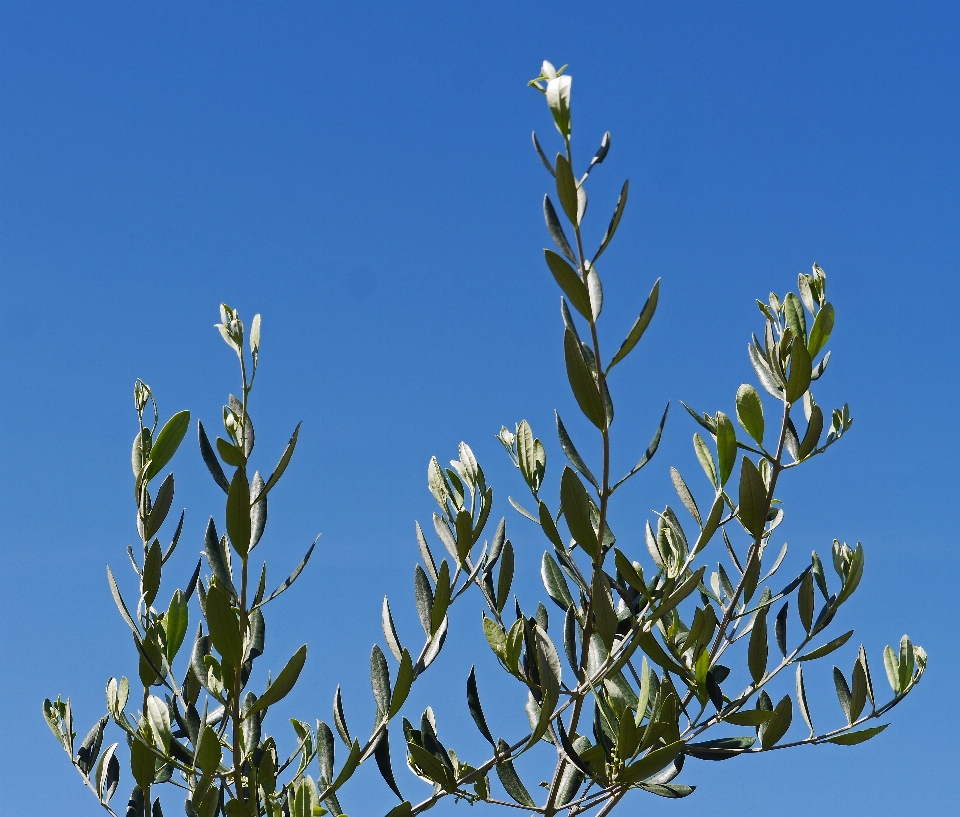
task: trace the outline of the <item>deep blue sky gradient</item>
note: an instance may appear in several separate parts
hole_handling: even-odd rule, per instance
[[[39,702],[58,693],[72,696],[81,735],[102,712],[106,678],[137,673],[133,646],[106,588],[105,562],[134,590],[124,548],[136,540],[128,453],[136,425],[131,384],[139,376],[154,387],[164,416],[187,407],[213,431],[236,377],[235,362],[213,328],[220,300],[263,318],[262,368],[254,395],[258,467],[269,472],[296,422],[305,421],[296,457],[272,500],[263,548],[278,583],[321,530],[321,545],[299,583],[269,611],[266,666],[276,672],[304,639],[311,653],[297,691],[271,713],[274,732],[289,746],[288,717],[329,720],[333,690],[342,683],[352,730],[364,735],[373,717],[366,663],[388,593],[404,641],[420,640],[412,599],[413,520],[427,523],[434,507],[424,480],[430,455],[449,461],[465,438],[484,466],[518,552],[518,596],[527,611],[544,595],[537,573],[545,542],[505,501],[524,492],[493,434],[525,417],[547,445],[549,497],[563,468],[551,417],[557,407],[593,463],[598,449],[565,384],[557,290],[544,265],[541,198],[551,182],[529,146],[534,127],[552,154],[558,141],[542,99],[524,86],[545,59],[572,64],[575,155],[584,163],[609,128],[614,148],[593,177],[586,235],[598,241],[624,177],[631,178],[630,206],[601,268],[608,301],[601,322],[605,350],[616,348],[656,278],[662,276],[661,309],[637,351],[617,372],[614,471],[628,470],[645,446],[668,399],[674,406],[658,457],[619,498],[612,521],[624,548],[643,560],[642,523],[672,497],[667,466],[677,465],[705,504],[709,490],[689,446],[695,427],[676,401],[732,414],[735,388],[752,377],[745,343],[763,325],[753,299],[788,290],[815,259],[825,268],[838,317],[831,366],[816,395],[828,407],[849,401],[856,422],[848,439],[783,482],[788,568],[800,570],[814,546],[826,557],[833,537],[866,545],[867,569],[861,588],[832,629],[859,628],[854,640],[835,657],[847,673],[862,640],[884,691],[881,649],[907,632],[931,654],[928,675],[882,736],[859,748],[823,747],[687,767],[681,780],[701,788],[677,804],[637,794],[629,808],[676,814],[890,815],[949,812],[956,808],[950,772],[960,761],[947,732],[958,722],[956,641],[958,352],[954,326],[960,267],[960,11],[955,4],[821,3],[34,4],[0,3],[0,463],[0,654],[3,660],[0,765],[4,814],[100,814],[43,724]],[[465,707],[464,682],[474,662],[493,730],[515,740],[524,723],[522,689],[507,684],[481,636],[477,598],[458,601],[448,644],[407,704],[411,719],[432,702],[443,740],[469,762],[487,757]],[[209,514],[222,518],[222,494],[205,473],[192,432],[175,461],[178,507],[188,508],[182,545],[165,572],[164,599],[189,577]],[[396,802],[370,763],[345,790],[342,803],[353,817],[382,814]],[[830,659],[807,673],[817,726],[841,724],[830,678]],[[428,789],[407,774],[397,742],[394,761],[406,796],[420,800]],[[535,760],[520,765],[532,789],[545,773]],[[467,809],[444,802],[438,816]]]

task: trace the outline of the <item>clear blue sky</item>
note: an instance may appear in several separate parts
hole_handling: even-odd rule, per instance
[[[826,555],[833,537],[866,545],[867,569],[859,594],[841,613],[873,656],[874,680],[885,688],[880,651],[906,631],[931,654],[927,677],[882,736],[859,748],[830,747],[688,766],[682,779],[700,790],[678,804],[638,795],[631,808],[674,814],[892,815],[949,812],[960,754],[945,733],[958,722],[956,637],[958,352],[953,321],[960,289],[960,8],[950,3],[402,3],[3,3],[0,7],[0,505],[1,787],[5,814],[99,814],[41,720],[40,701],[70,694],[82,734],[102,711],[105,679],[137,672],[133,647],[106,588],[105,562],[132,588],[124,548],[136,540],[129,465],[135,377],[152,384],[165,416],[186,407],[213,429],[235,380],[234,361],[213,328],[220,300],[263,318],[262,368],[253,404],[261,469],[268,471],[297,421],[305,421],[297,454],[271,505],[265,548],[278,581],[322,530],[321,546],[299,584],[272,608],[265,659],[275,672],[304,639],[312,650],[297,692],[272,714],[276,735],[292,737],[281,716],[329,720],[334,687],[344,684],[349,719],[364,733],[373,717],[366,670],[385,592],[407,637],[419,630],[413,610],[414,518],[427,523],[434,506],[424,484],[427,460],[454,458],[459,440],[470,442],[489,476],[527,578],[516,587],[526,610],[544,596],[537,573],[545,542],[505,502],[522,489],[493,434],[525,417],[547,444],[551,487],[562,469],[551,413],[576,414],[563,369],[557,291],[542,261],[541,198],[550,181],[529,146],[532,128],[557,149],[545,104],[525,85],[544,59],[572,64],[576,155],[583,162],[607,129],[614,145],[593,186],[589,229],[600,235],[623,177],[632,179],[630,205],[605,263],[607,347],[619,342],[655,278],[662,276],[661,306],[653,325],[617,381],[616,470],[628,468],[644,448],[667,399],[675,401],[660,453],[616,511],[621,541],[639,556],[642,519],[671,499],[667,466],[677,465],[704,497],[708,491],[689,446],[695,427],[676,401],[731,413],[737,385],[751,378],[745,343],[762,324],[753,299],[789,289],[815,259],[825,268],[838,317],[832,364],[817,397],[828,406],[849,401],[856,421],[849,438],[784,484],[789,564],[799,570],[814,546]],[[478,602],[458,601],[451,640],[408,704],[412,716],[433,702],[443,740],[476,763],[484,748],[465,707],[463,684],[474,660],[495,731],[510,735],[523,724],[521,689],[506,685],[480,634]],[[175,460],[178,507],[187,507],[184,537],[161,596],[187,581],[209,514],[222,515],[222,495],[204,471],[192,433]],[[396,802],[369,763],[343,796],[352,817],[381,814]],[[826,662],[811,674],[814,720],[841,722]],[[415,798],[426,788],[398,768],[402,788]],[[849,672],[854,643],[836,655]],[[444,803],[439,816],[468,808]]]

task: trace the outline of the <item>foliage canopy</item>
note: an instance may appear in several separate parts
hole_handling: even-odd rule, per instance
[[[237,312],[223,304],[218,330],[239,359],[240,392],[223,407],[224,436],[211,442],[201,422],[196,423],[201,458],[226,497],[221,533],[211,516],[204,539],[204,559],[165,605],[157,602],[165,566],[181,537],[183,513],[166,547],[159,541],[174,500],[174,474],[159,479],[189,431],[190,413],[182,410],[160,426],[157,401],[142,380],[134,388],[138,426],[131,455],[140,552],[127,551],[138,582],[135,606],[128,605],[109,567],[108,584],[138,653],[135,700],[128,677],[107,681],[106,712],[77,747],[70,699],[44,700],[43,715],[83,780],[109,814],[125,766],[134,782],[125,814],[161,817],[161,798],[183,797],[187,817],[299,817],[343,813],[337,795],[361,763],[371,759],[400,801],[388,817],[422,814],[445,797],[516,807],[537,814],[609,814],[632,788],[668,798],[687,797],[695,787],[677,781],[688,759],[716,761],[804,745],[862,743],[887,727],[879,721],[913,689],[925,670],[926,653],[906,636],[882,655],[892,698],[882,701],[862,645],[849,672],[832,668],[844,721],[823,731],[815,729],[804,686],[804,667],[839,650],[854,634],[825,632],[863,578],[864,550],[834,540],[829,557],[838,579],[831,581],[818,554],[787,580],[778,578],[788,549],[769,550],[785,512],[776,492],[782,476],[826,452],[850,430],[853,421],[847,405],[825,412],[810,389],[826,373],[835,314],[821,267],[799,276],[798,291],[756,302],[764,320],[762,337],[752,336],[747,349],[760,388],[745,383],[736,390],[735,418],[685,409],[702,429],[693,435],[695,453],[714,490],[699,502],[678,469],[669,469],[680,505],[666,506],[644,530],[647,554],[625,554],[609,524],[611,500],[656,454],[670,405],[636,466],[618,480],[610,472],[614,402],[608,385],[614,368],[636,349],[658,306],[659,280],[614,356],[602,357],[598,327],[605,299],[597,263],[617,232],[630,189],[625,182],[605,234],[593,254],[586,252],[580,228],[587,209],[587,180],[610,151],[609,132],[582,174],[575,172],[571,140],[571,75],[546,63],[531,85],[544,95],[563,146],[552,162],[533,136],[535,150],[555,183],[555,200],[545,195],[542,209],[554,248],[544,250],[546,264],[560,288],[565,366],[576,403],[599,435],[601,457],[592,470],[557,414],[555,427],[564,457],[558,500],[543,496],[547,449],[525,420],[497,435],[531,496],[514,509],[541,529],[549,545],[542,558],[541,579],[555,610],[552,629],[547,606],[508,612],[515,562],[504,519],[492,524],[493,490],[466,442],[448,468],[431,458],[427,484],[438,506],[431,523],[440,551],[416,525],[421,562],[414,570],[414,602],[425,636],[419,650],[401,644],[386,597],[381,611],[386,651],[374,644],[369,659],[375,726],[362,741],[349,728],[338,686],[333,700],[333,726],[293,719],[294,750],[286,757],[266,729],[266,715],[295,686],[308,656],[304,643],[263,688],[250,689],[253,666],[265,653],[266,607],[295,582],[310,560],[316,541],[284,582],[268,594],[266,563],[258,570],[252,558],[266,527],[269,494],[278,484],[296,448],[299,425],[266,480],[251,465],[256,437],[249,407],[260,355],[260,315],[246,329]],[[450,608],[470,590],[484,605],[483,632],[497,663],[527,694],[526,719],[509,738],[495,736],[487,724],[474,671],[466,679],[467,710],[491,749],[489,758],[471,765],[440,741],[437,719],[429,706],[415,722],[402,715],[411,687],[433,664],[448,638]],[[555,763],[545,798],[536,801],[513,761],[534,749],[550,754]],[[419,802],[402,794],[391,761],[391,726],[411,772],[431,788]],[[775,702],[767,692],[770,682],[790,667],[796,674],[796,692]],[[809,733],[787,740],[797,708]],[[123,732],[122,740],[103,747],[110,723]],[[727,563],[703,562],[710,545]],[[188,643],[193,597],[199,620]],[[347,749],[337,764],[334,731]],[[493,790],[492,771],[506,795]]]

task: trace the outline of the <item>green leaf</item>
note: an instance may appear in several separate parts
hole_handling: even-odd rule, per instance
[[[432,635],[431,612],[434,601],[434,595],[428,579],[422,567],[418,564],[415,568],[414,585],[415,601],[420,621],[427,636]]]
[[[183,643],[187,629],[189,617],[188,604],[182,592],[178,588],[173,595],[169,604],[164,623],[166,639],[166,655],[168,663],[172,664],[174,659]]]
[[[485,636],[489,645],[494,652],[501,660],[506,661],[506,635],[502,627],[494,620],[484,616],[482,619],[482,624]]]
[[[738,517],[746,530],[758,541],[762,535],[765,527],[768,507],[767,489],[762,477],[753,462],[747,456],[742,457],[739,493],[739,504],[737,512]]]
[[[674,608],[695,591],[702,581],[706,566],[704,565],[691,575],[675,590],[654,610],[649,614],[649,619],[652,623],[657,620]]]
[[[155,768],[155,756],[142,737],[138,735],[132,741],[130,749],[131,755],[130,761],[132,774],[138,785],[142,791],[148,791],[154,780]]]
[[[651,660],[662,668],[681,677],[687,677],[690,673],[670,658],[650,631],[644,631],[638,634],[636,638],[640,648]]]
[[[226,464],[235,467],[239,467],[245,464],[245,459],[238,446],[234,445],[223,439],[218,437],[216,440],[216,447],[221,457]]]
[[[262,711],[285,697],[292,689],[296,683],[303,668],[307,654],[307,646],[305,643],[297,650],[277,677],[258,699],[252,708],[246,713],[245,718],[256,712]]]
[[[752,726],[756,727],[761,725],[773,717],[773,712],[764,710],[755,709],[751,710],[745,710],[727,715],[722,719],[724,722],[739,726]]]
[[[142,428],[135,436],[133,443],[131,458],[133,472],[135,477],[139,480],[145,463],[149,458],[151,442],[151,432],[149,428]]]
[[[599,542],[591,520],[589,498],[585,489],[577,475],[571,468],[565,466],[561,479],[561,488],[560,493],[562,510],[571,534],[589,556],[596,562],[599,554]]]
[[[706,475],[715,489],[719,489],[717,473],[713,458],[705,442],[699,433],[695,433],[693,439],[694,448],[699,461]]]
[[[737,418],[744,430],[759,444],[763,445],[764,429],[764,420],[762,403],[758,394],[754,387],[748,384],[742,384],[738,390],[736,397]]]
[[[150,512],[144,524],[144,539],[148,541],[154,537],[159,530],[169,512],[174,495],[174,476],[171,472],[161,484]]]
[[[888,680],[895,695],[899,696],[902,691],[900,676],[899,662],[896,653],[888,644],[884,650],[884,660],[885,668]]]
[[[415,765],[424,776],[447,791],[452,791],[455,787],[455,783],[447,766],[433,754],[408,739],[407,749]]]
[[[602,430],[606,427],[606,417],[604,404],[602,400],[597,382],[587,365],[580,342],[568,328],[564,336],[564,345],[566,368],[570,385],[574,395],[582,412],[595,426]]]
[[[836,638],[824,645],[812,651],[800,656],[796,660],[799,662],[818,659],[827,655],[844,645],[852,635],[855,630],[851,630]]]
[[[517,774],[513,764],[509,757],[509,745],[501,739],[497,744],[497,754],[505,758],[500,762],[496,764],[496,773],[508,795],[516,802],[523,806],[535,808],[535,803]]]
[[[541,576],[544,586],[549,596],[561,609],[566,610],[574,603],[565,578],[561,569],[554,558],[546,551],[542,557]]]
[[[154,540],[146,555],[141,586],[145,604],[149,607],[155,599],[161,582],[162,554],[158,540]]]
[[[816,447],[822,434],[824,423],[822,410],[817,405],[813,405],[811,409],[807,430],[804,435],[803,439],[798,448],[798,459],[802,460],[811,454]]]
[[[361,749],[358,739],[354,739],[354,743],[351,747],[348,757],[332,785],[332,789],[334,792],[342,786],[352,775],[360,763],[361,755]]]
[[[514,570],[514,552],[511,541],[507,540],[503,546],[498,577],[496,602],[498,614],[502,612],[508,600],[513,578]]]
[[[806,321],[803,306],[797,295],[791,292],[786,295],[783,304],[785,321],[795,337],[806,341]]]
[[[690,490],[677,469],[671,466],[670,471],[672,483],[683,505],[699,525],[702,527],[702,523],[700,513],[693,496]]]
[[[748,345],[748,353],[752,365],[760,383],[769,394],[778,399],[782,399],[783,395],[783,388],[781,384],[779,376],[774,374],[769,365],[758,348],[752,343]]]
[[[543,206],[546,225],[549,233],[557,246],[568,260],[573,264],[577,264],[576,258],[565,235],[554,207],[548,196],[545,196]]]
[[[790,370],[785,393],[787,402],[792,404],[802,397],[810,387],[812,373],[812,362],[806,345],[801,338],[795,338],[791,346],[791,355]]]
[[[577,185],[568,160],[562,154],[558,153],[556,158],[555,175],[558,198],[564,211],[571,223],[578,224],[578,198]]]
[[[226,523],[228,536],[233,546],[241,557],[245,557],[249,549],[252,529],[250,517],[250,489],[245,470],[243,467],[237,469],[231,481],[226,504]]]
[[[709,542],[719,527],[725,505],[724,498],[722,493],[718,493],[715,498],[709,514],[698,537],[693,550],[694,554],[699,553]]]
[[[772,747],[785,735],[791,724],[793,708],[790,696],[786,694],[774,709],[773,716],[767,723],[761,726],[759,735],[762,748],[766,750]]]
[[[651,776],[673,762],[684,748],[685,741],[675,741],[659,749],[654,750],[630,765],[624,768],[617,777],[618,782],[626,784],[636,784]]]
[[[570,462],[585,478],[599,490],[600,485],[578,452],[567,432],[557,412],[555,411],[557,425],[558,435],[562,449]]]
[[[413,666],[411,657],[408,651],[404,649],[401,655],[400,664],[395,685],[393,690],[389,714],[391,718],[398,714],[410,691],[414,677]]]
[[[756,614],[750,637],[748,652],[748,666],[755,686],[765,677],[768,658],[767,615],[767,607]]]
[[[238,597],[226,559],[226,554],[217,533],[212,516],[208,521],[204,539],[204,552],[212,574],[220,585],[222,589],[226,590],[234,600]]]
[[[391,810],[385,817],[409,817],[412,813],[412,806],[409,801],[405,801]]]
[[[788,608],[789,602],[785,602],[778,613],[775,622],[775,634],[778,647],[785,658],[787,654],[787,624]]]
[[[189,427],[190,417],[190,412],[185,410],[173,415],[162,428],[153,443],[150,453],[150,458],[145,477],[147,481],[158,475],[175,454]]]
[[[336,689],[333,704],[334,724],[341,739],[347,747],[350,747],[352,742],[350,736],[345,717],[339,684]]]
[[[649,445],[639,461],[626,476],[621,479],[610,489],[610,494],[614,491],[623,483],[630,478],[645,466],[650,461],[657,451],[660,442],[670,406],[669,401],[666,406],[659,425]]]
[[[612,239],[620,222],[627,201],[629,186],[629,180],[626,180],[623,185],[616,204],[614,213],[602,240],[599,248],[593,259],[594,264],[604,251]]]
[[[813,586],[814,578],[812,572],[808,572],[803,577],[798,594],[798,609],[800,618],[806,632],[809,634],[813,625],[814,603],[814,591]]]
[[[608,652],[612,647],[618,621],[612,600],[611,593],[604,574],[602,570],[594,570],[592,592],[593,611],[595,623],[595,630],[600,636]]]
[[[467,696],[468,708],[473,719],[477,727],[481,733],[492,746],[497,746],[487,725],[480,701],[475,674],[475,668],[472,666],[467,682]]]
[[[606,369],[607,373],[630,353],[643,336],[655,313],[658,303],[660,279],[658,277],[641,312],[620,348]]]
[[[170,713],[165,702],[155,695],[147,696],[145,714],[151,728],[157,748],[165,753],[170,751],[171,731]]]
[[[372,649],[370,658],[371,678],[371,684],[374,698],[377,706],[379,718],[388,716],[391,708],[391,687],[389,670],[385,656],[379,646],[375,644]]]
[[[832,304],[826,303],[820,310],[817,315],[812,326],[808,343],[809,356],[814,359],[820,351],[824,348],[829,339],[833,329],[835,318],[835,312]]]
[[[238,618],[232,607],[230,596],[216,583],[212,583],[207,592],[205,611],[211,641],[223,658],[227,662],[236,670],[242,665],[243,647]]]
[[[545,249],[544,251],[547,264],[556,281],[575,309],[588,321],[593,321],[591,306],[587,288],[576,270],[559,255],[551,250]]]
[[[698,743],[688,744],[684,747],[684,753],[702,760],[718,761],[736,757],[752,747],[756,742],[756,738],[751,736],[737,736]],[[752,710],[748,713],[740,713],[745,716],[755,716],[759,713],[763,715],[763,718],[753,717],[756,723],[744,723],[739,725],[762,725],[773,716],[773,712],[766,712],[762,710]],[[727,722],[736,723],[729,718],[725,718]],[[745,720],[749,717],[744,717],[739,720]]]
[[[226,478],[220,463],[215,454],[207,436],[201,422],[198,420],[198,437],[202,458],[215,482],[222,488],[226,494],[229,490],[229,483]]]
[[[552,176],[555,176],[555,170],[544,153],[537,138],[535,131],[532,134],[532,140],[537,154],[545,167]]]
[[[880,726],[852,732],[848,732],[829,738],[825,742],[831,743],[839,745],[855,745],[866,741],[882,732],[890,724],[885,724]]]
[[[834,666],[833,671],[833,678],[838,699],[847,721],[852,724],[854,719],[851,716],[851,695],[849,687],[845,678],[842,672],[838,667]]]
[[[428,635],[433,636],[440,628],[446,616],[451,596],[451,589],[449,568],[445,558],[441,564],[439,571],[435,594],[430,612],[430,631]]]
[[[729,418],[722,412],[718,412],[716,416],[716,438],[718,453],[718,457],[720,484],[724,485],[731,474],[736,461],[737,447],[736,432]]]
[[[388,647],[397,660],[401,660],[402,649],[393,620],[389,605],[388,599],[385,595],[382,610],[382,625]]]
[[[293,454],[297,442],[301,424],[298,423],[284,451],[278,464],[259,495],[265,496],[277,483],[286,469]]]

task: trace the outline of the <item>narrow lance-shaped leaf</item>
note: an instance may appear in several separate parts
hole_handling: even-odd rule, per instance
[[[481,733],[490,744],[495,747],[496,745],[488,726],[481,706],[475,674],[475,668],[472,666],[467,682],[467,696],[468,708],[473,719],[477,727]]]
[[[818,659],[827,655],[844,645],[852,635],[855,630],[851,630],[836,638],[824,645],[807,653],[800,656],[796,659],[799,662]]]
[[[558,413],[555,412],[559,440],[563,451],[573,466],[592,484],[599,490],[599,483],[583,460],[566,430]]]
[[[566,610],[574,603],[565,578],[562,571],[556,561],[549,553],[545,552],[542,560],[541,575],[544,586],[549,596],[561,609]]]
[[[382,610],[382,625],[386,641],[388,646],[395,658],[399,661],[401,661],[402,649],[393,620],[387,597],[385,595]]]
[[[405,648],[401,655],[397,678],[392,694],[389,716],[393,717],[399,712],[409,693],[414,677],[414,671],[411,656]],[[346,724],[343,720],[343,731],[346,732]],[[340,711],[342,716],[342,707]]]
[[[535,131],[532,134],[532,138],[533,144],[538,155],[545,167],[550,172],[551,176],[555,176],[555,171],[553,167],[550,163],[542,149],[537,138]]]
[[[374,751],[375,760],[379,771],[384,780],[393,792],[397,795],[401,801],[403,797],[395,780],[390,757],[388,730],[384,729],[377,742]]]
[[[370,661],[371,673],[371,684],[380,719],[389,715],[390,709],[391,687],[388,664],[379,646],[375,644],[372,649]]]
[[[599,248],[593,259],[594,264],[604,251],[612,239],[620,222],[627,201],[629,186],[629,180],[625,180],[617,201],[614,213],[602,240]]]
[[[244,469],[238,467],[231,482],[226,504],[226,520],[227,532],[231,542],[236,550],[244,558],[249,549],[251,539],[250,498],[250,486]]]
[[[567,466],[563,472],[561,479],[561,506],[571,534],[589,556],[596,560],[599,553],[599,542],[591,520],[589,499],[585,489],[574,471]]]
[[[762,477],[754,464],[747,456],[742,457],[739,497],[738,516],[744,527],[755,539],[759,540],[764,530],[768,506],[767,499],[767,490]]]
[[[650,443],[638,463],[632,468],[630,472],[615,484],[611,490],[611,493],[645,466],[652,458],[658,449],[668,414],[670,405],[668,401],[659,425]]]
[[[766,617],[767,608],[758,612],[755,618],[750,637],[748,652],[748,666],[755,686],[765,677],[768,658],[767,623]]]
[[[512,544],[508,539],[503,546],[498,577],[496,598],[497,612],[502,612],[508,599],[514,572],[514,553]]]
[[[581,410],[590,421],[601,430],[606,427],[606,418],[605,409],[597,381],[588,368],[580,343],[571,331],[567,329],[564,336],[564,348],[567,373],[569,382],[574,395]]]
[[[879,726],[857,731],[844,733],[827,739],[826,742],[841,745],[856,745],[870,739],[883,731],[889,724]]]
[[[785,658],[787,654],[787,628],[788,608],[789,602],[785,602],[778,613],[775,622],[775,634],[778,647]]]
[[[716,419],[716,438],[718,453],[718,459],[720,483],[724,485],[731,474],[736,461],[737,449],[736,433],[730,420],[723,412],[718,412]]]
[[[274,681],[257,700],[253,707],[246,713],[245,717],[250,717],[253,713],[262,711],[285,697],[292,689],[296,683],[303,668],[307,654],[307,645],[303,644],[286,665]]]
[[[298,423],[284,451],[278,464],[268,480],[261,493],[265,496],[277,483],[283,474],[287,467],[293,454],[297,441],[301,424],[302,423]]]
[[[451,589],[449,569],[447,561],[443,560],[439,570],[436,590],[430,612],[430,630],[429,635],[434,635],[440,628],[446,616],[451,597]]]
[[[575,256],[565,235],[554,207],[548,196],[545,196],[543,206],[545,219],[548,231],[557,246],[563,254],[572,264],[576,265],[577,261]]]
[[[634,324],[620,348],[606,369],[607,373],[618,363],[624,359],[633,349],[641,339],[655,313],[658,302],[660,279],[657,279],[640,314]]]
[[[198,437],[202,458],[215,482],[222,488],[226,494],[229,490],[229,481],[227,480],[219,461],[209,441],[201,422],[198,419]]]
[[[184,438],[189,427],[190,417],[190,411],[181,411],[170,418],[160,431],[153,443],[150,453],[150,458],[146,473],[147,482],[160,473],[173,456]]]
[[[513,764],[509,757],[509,745],[501,739],[497,744],[497,755],[505,758],[495,765],[496,771],[501,783],[509,796],[516,802],[523,806],[535,809],[535,803],[517,774]]]
[[[574,224],[578,224],[578,204],[577,185],[567,158],[558,152],[556,159],[555,173],[557,193],[562,207],[569,220]]]

